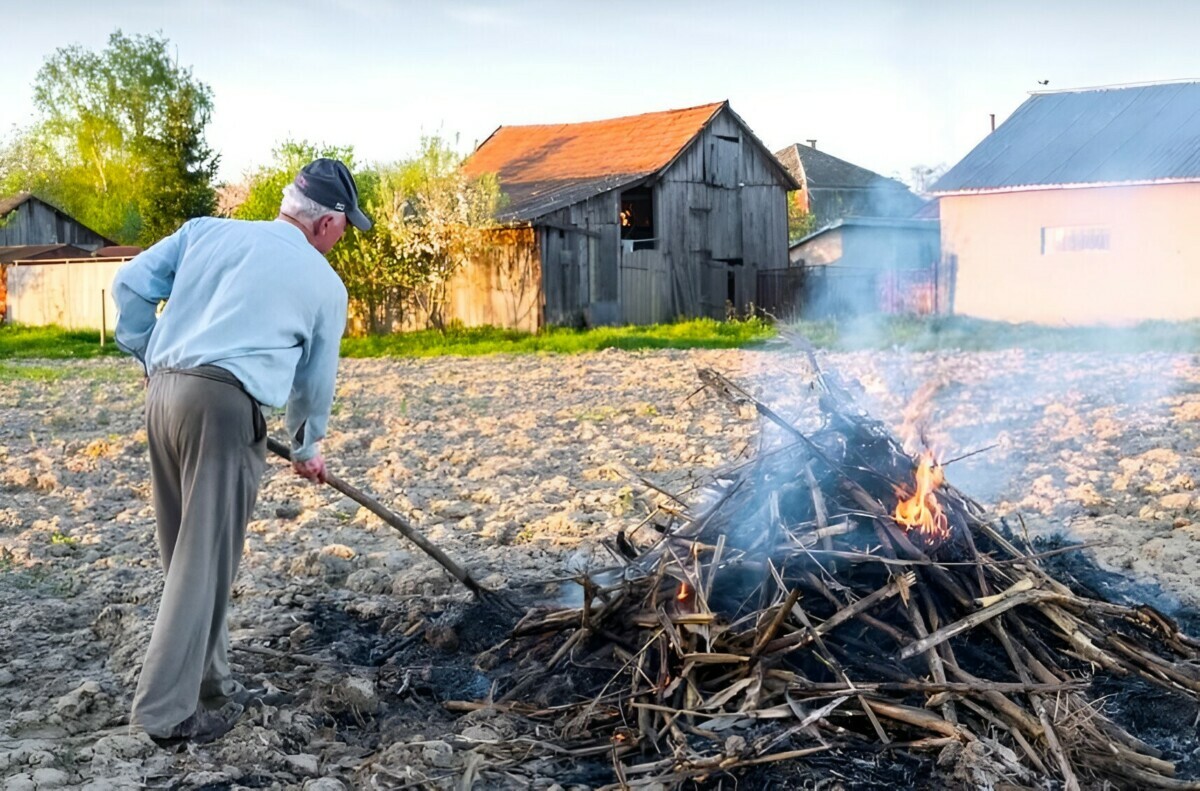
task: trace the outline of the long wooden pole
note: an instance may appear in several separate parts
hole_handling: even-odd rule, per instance
[[[398,531],[436,561],[465,586],[478,598],[492,600],[502,599],[498,593],[484,587],[474,580],[466,570],[431,542],[403,517],[387,508],[369,495],[331,473],[327,472],[324,481],[333,488],[368,509]],[[285,460],[291,461],[291,453],[289,448],[272,437],[267,438],[268,449]]]

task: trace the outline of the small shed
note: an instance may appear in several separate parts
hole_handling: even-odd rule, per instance
[[[952,289],[954,312],[987,319],[1062,324],[1126,323],[1144,320],[1200,319],[1200,266],[1200,225],[1200,81],[1185,81],[1034,93],[1006,120],[932,186],[940,202],[943,274]]]
[[[814,140],[807,145],[793,144],[777,152],[775,156],[801,186],[793,197],[799,209],[813,215],[815,228],[819,229],[847,217],[911,217],[923,207],[925,202],[902,183],[817,149]]]
[[[789,250],[790,263],[803,271],[798,313],[804,318],[818,319],[870,314],[927,314],[939,312],[940,296],[936,289],[940,253],[938,224],[937,220],[894,218],[846,218],[833,223],[794,243]]]
[[[60,209],[28,192],[23,192],[0,200],[0,247],[31,245],[71,245],[90,252],[103,246],[116,244],[78,221]]]
[[[137,247],[122,254],[99,255],[71,245],[20,245],[0,247],[0,321],[19,323],[32,326],[56,325],[72,329],[108,329],[115,320],[116,312],[109,288],[116,271],[137,252]]]
[[[467,324],[495,324],[533,329],[550,324],[575,325],[643,324],[697,316],[725,317],[730,309],[744,311],[754,302],[758,269],[787,267],[787,193],[799,186],[726,101],[701,106],[584,123],[500,126],[463,165],[468,176],[496,173],[507,200],[498,217],[505,227],[491,256],[466,267],[452,287],[451,315]]]

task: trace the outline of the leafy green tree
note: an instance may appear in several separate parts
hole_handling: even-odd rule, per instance
[[[789,243],[794,243],[811,233],[815,230],[815,216],[801,202],[799,192],[791,192],[787,194],[788,234]]]
[[[462,266],[482,253],[491,243],[491,232],[496,227],[494,216],[502,201],[498,178],[493,173],[470,179],[461,172],[462,157],[440,135],[423,138],[417,156],[380,171],[371,206],[378,214],[377,222],[380,233],[388,237],[388,254],[374,261],[379,276],[396,284],[403,292],[405,310],[412,311],[429,326],[444,330],[451,279]]]
[[[6,190],[27,189],[42,195],[102,234],[124,243],[149,244],[169,233],[189,217],[211,214],[216,196],[212,185],[219,159],[203,138],[212,110],[211,88],[195,79],[190,69],[180,66],[169,51],[169,42],[164,36],[126,35],[117,29],[102,52],[89,51],[77,45],[58,49],[45,60],[33,83],[37,121],[18,135],[0,158],[0,183]]]
[[[460,172],[462,159],[441,136],[423,138],[419,152],[408,160],[356,170],[352,148],[288,139],[274,149],[271,163],[254,170],[248,178],[246,199],[231,212],[234,219],[265,220],[277,217],[283,189],[303,166],[319,156],[343,160],[354,174],[363,210],[373,219],[373,228],[364,234],[351,227],[328,258],[346,286],[352,305],[352,328],[377,333],[388,332],[398,326],[445,326],[449,284],[456,270],[491,243],[488,235],[501,197],[496,177],[469,179]]]
[[[233,218],[248,220],[270,220],[277,216],[284,187],[293,180],[301,168],[315,159],[323,157],[342,160],[353,173],[354,167],[353,146],[337,146],[303,140],[288,140],[282,141],[273,151],[271,162],[252,171],[247,178],[248,191],[246,198],[232,213]],[[362,176],[355,173],[356,183],[362,188]]]

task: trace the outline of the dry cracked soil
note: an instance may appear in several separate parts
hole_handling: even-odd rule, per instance
[[[0,385],[0,788],[86,788],[592,788],[613,778],[562,762],[503,766],[488,760],[489,744],[536,737],[494,710],[449,713],[443,702],[484,698],[492,685],[486,662],[468,660],[504,632],[504,624],[378,518],[331,489],[302,482],[277,460],[269,464],[248,538],[231,614],[235,669],[248,683],[274,686],[295,695],[289,703],[255,707],[219,742],[164,751],[127,727],[128,708],[162,584],[154,535],[139,372],[126,360],[11,363],[24,371]],[[418,360],[343,360],[326,454],[334,471],[399,511],[488,586],[552,600],[570,589],[550,582],[608,562],[608,548],[619,530],[634,531],[671,491],[687,502],[719,471],[747,460],[770,437],[749,406],[737,407],[698,389],[697,368],[716,368],[790,419],[812,410],[811,373],[803,355],[784,348],[748,351],[610,351],[573,356],[504,356]],[[1010,352],[822,354],[822,363],[861,383],[860,399],[876,417],[949,459],[989,447],[946,468],[950,482],[1034,534],[1088,542],[1098,564],[1142,583],[1162,608],[1200,605],[1200,494],[1200,365],[1192,355]]]

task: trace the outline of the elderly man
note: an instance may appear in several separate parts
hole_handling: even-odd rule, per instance
[[[228,662],[227,605],[265,464],[266,428],[260,405],[287,406],[286,425],[292,440],[293,468],[303,478],[322,482],[326,471],[318,443],[324,437],[334,392],[339,349],[347,312],[347,291],[324,257],[342,237],[348,223],[366,231],[372,224],[359,208],[356,185],[344,163],[321,158],[306,166],[286,188],[276,221],[253,222],[211,218],[193,219],[120,269],[111,288],[119,309],[117,345],[143,362],[147,375],[146,420],[158,541],[166,576],[163,595],[134,698],[130,723],[159,741],[210,741],[227,733],[241,713],[246,689],[232,678]]]

